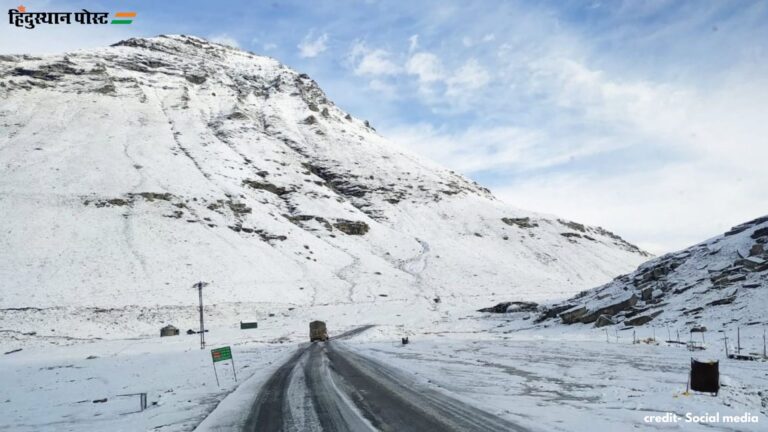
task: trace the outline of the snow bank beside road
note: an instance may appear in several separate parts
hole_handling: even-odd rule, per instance
[[[236,387],[229,362],[217,363],[217,369],[221,387],[217,387],[209,350],[200,350],[197,335],[176,337],[133,339],[94,342],[64,347],[27,348],[17,353],[0,357],[0,430],[19,431],[91,431],[95,430],[126,431],[149,430],[161,427],[163,431],[191,430],[201,421]],[[231,344],[240,383],[265,374],[296,346],[289,344],[266,344],[248,341],[252,334],[221,331],[207,335],[209,348]],[[149,408],[139,413],[139,396],[121,397],[117,395],[147,392]],[[92,402],[105,398],[104,404]]]

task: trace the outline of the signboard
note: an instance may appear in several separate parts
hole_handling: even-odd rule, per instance
[[[219,381],[218,376],[216,369],[215,363],[222,361],[230,360],[232,365],[235,382],[237,382],[236,371],[234,360],[232,356],[231,348],[229,346],[225,346],[225,347],[213,349],[211,351],[212,358],[214,371],[216,377],[217,385],[219,385]]]
[[[212,358],[214,363],[216,362],[228,360],[232,360],[232,355],[230,347],[226,345],[226,347],[214,349],[211,350]]]

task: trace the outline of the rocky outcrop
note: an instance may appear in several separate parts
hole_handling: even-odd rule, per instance
[[[558,315],[564,324],[571,324],[575,323],[580,322],[581,318],[587,314],[588,310],[586,306],[577,306],[563,312]]]
[[[768,238],[768,227],[766,227],[755,230],[750,237],[753,239],[764,239]]]
[[[629,310],[637,303],[638,297],[634,294],[633,294],[627,298],[600,308],[587,314],[581,318],[580,322],[585,323],[590,323],[596,321],[599,316],[603,315],[610,316],[614,316],[621,312]]]
[[[633,273],[618,277],[608,284],[582,293],[562,303],[543,307],[534,323],[540,323],[556,318],[563,324],[592,323],[597,327],[613,325],[634,326],[645,325],[660,316],[668,323],[694,322],[706,315],[709,309],[721,307],[730,307],[741,312],[729,319],[737,321],[743,319],[753,323],[765,322],[764,313],[757,311],[760,303],[753,294],[743,296],[747,291],[768,287],[768,216],[736,226],[721,236],[679,252],[668,254],[644,263]],[[564,221],[557,221],[573,230],[560,234],[575,241],[585,237],[584,231],[590,232],[591,228]],[[754,310],[749,319],[742,310]],[[725,317],[729,314],[718,313],[717,317]]]
[[[606,315],[600,315],[596,321],[594,326],[598,328],[610,325],[614,325],[615,323],[612,318]]]
[[[732,228],[723,235],[726,236],[731,236],[745,231],[751,228],[756,225],[761,224],[768,221],[768,216],[764,216],[736,226]],[[763,230],[768,234],[768,228],[761,228],[758,232]]]
[[[500,220],[506,224],[512,226],[516,226],[520,228],[526,228],[526,229],[538,227],[538,223],[532,221],[530,217],[516,218],[512,218],[504,217]]]
[[[486,308],[479,309],[478,312],[499,313],[526,312],[536,311],[538,307],[538,303],[528,302],[512,301],[514,302],[501,302],[494,306]]]
[[[250,179],[246,179],[241,182],[245,185],[254,189],[264,190],[273,194],[280,196],[286,195],[292,191],[283,187],[277,186],[271,183],[265,181],[261,181]]]
[[[596,321],[600,316],[611,317],[621,312],[629,310],[638,302],[638,297],[633,294],[627,298],[607,305],[591,311],[586,305],[579,306],[558,314],[564,324],[582,323],[591,323]]]
[[[565,311],[574,307],[574,304],[562,304],[548,307],[544,307],[541,314],[536,318],[535,323],[539,323],[549,319],[557,317],[561,313]]]
[[[657,311],[650,314],[644,315],[640,315],[627,320],[623,323],[627,326],[640,326],[646,324],[651,321],[657,316],[661,314],[664,311]]]
[[[578,231],[583,233],[587,232],[585,225],[578,223],[575,222],[558,219],[558,222],[563,225],[573,230]]]
[[[333,225],[333,227],[346,234],[351,235],[362,235],[366,234],[369,230],[369,226],[365,222],[359,221],[351,221],[342,219],[338,219]]]

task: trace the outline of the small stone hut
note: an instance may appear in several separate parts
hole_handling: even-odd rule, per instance
[[[161,328],[160,332],[160,336],[162,337],[171,336],[178,336],[179,334],[179,329],[175,327],[172,325],[168,325],[166,326]]]

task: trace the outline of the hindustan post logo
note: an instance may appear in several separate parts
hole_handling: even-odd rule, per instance
[[[10,9],[8,13],[9,17],[9,24],[19,27],[23,27],[27,29],[32,29],[39,25],[49,25],[74,24],[92,25],[113,24],[122,25],[131,24],[136,16],[136,12],[115,12],[111,21],[109,18],[110,12],[90,12],[84,9],[79,12],[28,12],[25,6],[21,5],[14,9]]]

